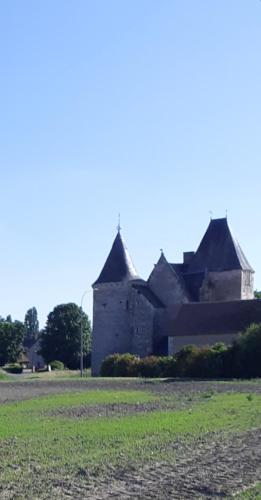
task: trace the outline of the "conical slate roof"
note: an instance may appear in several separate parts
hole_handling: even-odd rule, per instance
[[[121,236],[120,231],[118,231],[110,252],[102,270],[99,276],[94,285],[101,283],[120,282],[124,281],[139,278],[128,251]]]
[[[240,246],[232,235],[226,218],[216,219],[211,220],[206,232],[201,242],[197,251],[192,259],[187,272],[192,273],[204,272],[205,270],[217,272],[237,269],[253,271]]]

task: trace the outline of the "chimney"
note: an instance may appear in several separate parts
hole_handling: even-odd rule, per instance
[[[184,252],[183,255],[183,262],[184,264],[188,264],[190,263],[192,259],[195,254],[194,250],[189,252]]]

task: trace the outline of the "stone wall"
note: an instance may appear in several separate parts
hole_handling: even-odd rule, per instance
[[[143,357],[153,354],[153,341],[154,319],[154,312],[155,310],[152,304],[140,293],[136,290],[132,289],[130,301],[130,311],[131,333],[131,353]]]
[[[180,303],[188,302],[187,294],[181,280],[162,254],[158,262],[155,266],[150,276],[148,281],[149,285],[152,290],[160,299],[166,307],[171,306],[173,309],[173,304]]]
[[[172,267],[162,254],[159,260],[151,274],[148,281],[149,285],[152,290],[160,299],[165,306],[165,308],[160,310],[160,309],[156,311],[156,323],[154,331],[154,342],[156,346],[163,337],[168,335],[169,331],[169,326],[176,316],[180,306],[180,304],[189,302],[185,289],[182,282]]]
[[[239,300],[244,297],[242,297],[242,270],[232,270],[234,271],[215,272],[211,272],[207,273],[200,290],[200,301],[210,301],[208,302],[217,301],[222,301]]]
[[[130,352],[131,348],[131,343],[129,313],[129,303],[130,299],[129,294],[130,289],[129,282],[121,283],[108,283],[95,285],[93,296],[93,323],[92,346],[92,375],[98,376],[103,359],[109,355],[115,353],[121,353]]]
[[[254,298],[254,273],[250,271],[243,271],[242,274],[242,278],[241,283],[242,287],[241,292],[241,298],[245,300]]]

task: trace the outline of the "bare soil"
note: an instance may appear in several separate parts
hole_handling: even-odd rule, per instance
[[[29,380],[19,379],[19,376],[11,382],[1,382],[0,387],[0,404],[8,402],[24,400],[46,395],[94,390],[139,390],[150,391],[156,394],[163,395],[174,395],[181,398],[185,395],[190,394],[198,394],[211,391],[219,393],[228,392],[261,393],[261,383],[233,381],[229,382],[209,381],[201,381],[175,380],[171,379],[162,381],[141,379],[119,379],[111,379],[55,380],[47,380],[33,379]]]
[[[169,499],[178,500],[231,498],[235,493],[255,484],[261,478],[261,430],[255,430],[237,434],[219,433],[211,433],[190,443],[184,439],[176,440],[170,445],[174,457],[173,462],[151,462],[140,466],[127,464],[123,461],[120,467],[107,467],[106,473],[99,473],[96,477],[87,470],[80,470],[77,477],[52,475],[47,478],[36,477],[34,497],[38,499],[85,499],[98,500],[113,499],[132,500],[154,499],[158,500]],[[252,382],[182,381],[166,381],[85,379],[87,380],[54,380],[50,381],[32,380],[23,380],[16,382],[5,382],[0,384],[0,404],[46,395],[99,389],[104,390],[145,390],[164,397],[160,400],[138,405],[120,404],[87,406],[79,408],[60,408],[57,413],[74,418],[105,416],[119,416],[163,409],[178,409],[192,399],[216,392],[243,392],[247,394],[261,393],[261,384]],[[29,497],[20,494],[19,490],[15,491],[13,487],[0,490],[0,499],[32,498],[32,491]],[[176,395],[171,402],[170,395]]]
[[[226,437],[222,435],[209,435],[198,441],[191,446],[185,442],[177,442],[173,444],[175,451],[175,460],[174,464],[161,462],[145,465],[141,469],[129,468],[115,470],[111,468],[107,476],[85,480],[82,477],[68,483],[66,479],[54,482],[53,498],[88,498],[93,500],[118,499],[126,500],[131,499],[141,500],[146,499],[170,499],[177,500],[230,498],[238,491],[242,491],[246,487],[254,484],[261,478],[261,431],[250,431],[245,433]]]

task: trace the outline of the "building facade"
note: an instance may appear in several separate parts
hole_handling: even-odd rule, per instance
[[[101,363],[109,354],[130,352],[142,357],[153,354],[163,355],[171,354],[186,344],[186,337],[192,337],[183,327],[181,318],[191,314],[192,320],[196,305],[205,304],[205,308],[200,307],[198,329],[193,338],[196,342],[206,330],[209,316],[208,309],[218,307],[223,303],[231,303],[239,317],[242,301],[253,303],[254,294],[253,270],[239,245],[232,235],[226,218],[211,220],[206,232],[196,252],[184,252],[182,263],[169,263],[162,252],[147,281],[140,278],[137,273],[119,230],[113,243],[110,253],[98,278],[93,285],[93,329],[92,372],[94,376],[99,375]],[[224,337],[231,341],[235,332],[227,331],[221,332],[217,329],[216,335]],[[218,323],[222,325],[222,316],[218,315]],[[250,312],[249,322],[255,319]],[[182,345],[181,336],[184,337]]]

